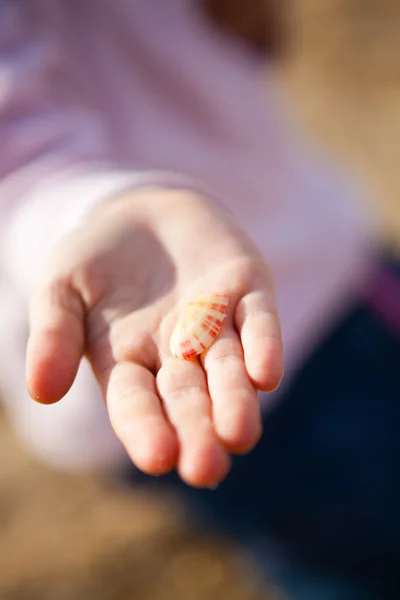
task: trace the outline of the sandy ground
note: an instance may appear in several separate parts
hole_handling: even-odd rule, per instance
[[[190,532],[174,498],[159,499],[145,492],[130,494],[102,480],[53,473],[38,464],[19,447],[4,420],[0,420],[0,600],[169,600],[195,600],[199,599],[261,600],[261,595],[247,585],[233,561],[234,555],[229,543]],[[371,204],[379,206],[382,217],[382,235],[400,248],[400,212],[399,208],[400,154],[400,5],[392,0],[296,0],[297,12],[293,27],[293,50],[283,66],[283,78],[293,94],[299,113],[314,134],[326,142],[331,151],[344,158],[362,177],[371,193]],[[272,590],[265,590],[265,599],[276,597]]]
[[[212,539],[200,533],[193,534],[188,528],[186,517],[175,498],[166,496],[160,500],[145,491],[131,493],[109,482],[93,477],[79,477],[51,472],[39,465],[17,444],[3,419],[0,423],[1,454],[3,458],[0,465],[0,600],[198,600],[206,598],[212,600],[261,600],[261,596],[237,575],[238,559],[243,567],[251,569],[246,563],[246,557],[236,556],[233,562],[232,549],[226,541]],[[277,598],[271,593],[267,599]]]
[[[381,235],[400,251],[400,42],[400,3],[387,0],[294,0],[295,16],[292,31],[293,42],[283,69],[284,80],[290,91],[299,115],[315,136],[324,142],[331,152],[346,164],[364,184],[368,203],[381,218]]]

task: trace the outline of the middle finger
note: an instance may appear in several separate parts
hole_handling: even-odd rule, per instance
[[[197,359],[186,361],[167,356],[164,358],[162,366],[157,376],[157,382],[159,394],[163,401],[165,411],[171,423],[175,428],[180,445],[180,453],[178,463],[178,470],[182,478],[191,485],[199,487],[208,487],[218,484],[226,475],[230,466],[229,456],[218,439],[213,428],[211,416],[211,402],[208,393],[206,378],[203,370]]]

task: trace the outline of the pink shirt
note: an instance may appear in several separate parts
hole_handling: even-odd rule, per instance
[[[45,261],[58,239],[78,223],[84,213],[95,203],[128,186],[154,181],[177,182],[188,177],[192,186],[206,185],[230,210],[259,247],[273,270],[283,331],[287,373],[299,366],[305,355],[349,301],[363,278],[366,225],[350,199],[351,193],[291,121],[275,88],[274,73],[250,54],[215,31],[191,0],[55,0],[8,0],[0,4],[0,220],[4,277],[23,303],[27,300]]]

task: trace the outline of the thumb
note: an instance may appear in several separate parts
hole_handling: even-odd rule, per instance
[[[47,281],[36,290],[30,305],[30,334],[27,347],[26,366],[26,382],[28,391],[32,398],[38,402],[45,404],[55,403],[65,395],[73,384],[83,354],[85,341],[84,324],[85,311],[81,297],[68,278]]]

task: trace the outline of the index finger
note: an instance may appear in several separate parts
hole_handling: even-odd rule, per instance
[[[106,402],[112,426],[116,434],[125,447],[134,464],[144,472],[154,475],[160,475],[166,473],[175,466],[178,456],[178,444],[176,436],[164,414],[160,401],[157,394],[154,375],[143,366],[135,363],[126,361],[117,363],[100,377],[100,382]]]

